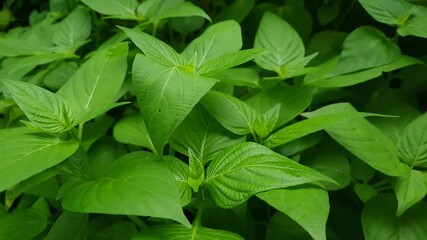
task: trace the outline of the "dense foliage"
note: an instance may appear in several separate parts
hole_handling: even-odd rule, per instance
[[[415,0],[288,0],[284,1],[236,0],[80,0],[6,0],[1,4],[0,19],[0,240],[43,239],[282,239],[368,239],[427,239],[427,131],[427,68],[424,62],[427,52],[427,3]]]

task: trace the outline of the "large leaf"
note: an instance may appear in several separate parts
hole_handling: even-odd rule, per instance
[[[297,163],[261,145],[250,142],[235,145],[224,149],[211,163],[208,168],[206,176],[206,184],[216,204],[221,207],[226,208],[230,208],[238,205],[242,203],[254,194],[269,190],[294,186],[317,181],[332,181],[327,177],[307,167]]]
[[[399,240],[404,240],[423,239],[427,238],[427,218],[425,217],[427,213],[427,205],[425,202],[421,202],[409,209],[402,215],[398,217],[395,216],[397,204],[395,198],[390,194],[384,194],[373,198],[365,204],[362,214],[362,223],[364,235],[366,240],[376,240],[380,239]]]
[[[59,163],[74,153],[78,147],[78,143],[75,141],[69,141],[65,142],[55,137],[30,134],[28,130],[23,130],[19,129],[4,129],[0,130],[0,192],[11,187],[15,184]]]
[[[133,66],[133,81],[138,101],[149,135],[158,154],[162,154],[163,147],[166,143],[173,132],[185,118],[200,99],[217,81],[214,79],[193,75],[175,68],[167,68],[153,61],[144,55],[138,54],[135,59]]]
[[[223,93],[214,91],[210,91],[202,98],[201,103],[216,120],[220,123],[227,129],[236,134],[241,135],[245,135],[250,133],[254,133],[254,124],[258,117],[258,113],[254,109],[244,102],[237,98]]]
[[[81,123],[90,119],[109,109],[116,100],[116,96],[119,91],[126,74],[127,66],[127,61],[128,47],[127,43],[120,43],[107,49],[97,52],[93,57],[83,64],[67,82],[63,87],[59,89],[58,94],[63,97],[78,116],[78,122]]]
[[[425,113],[417,118],[407,125],[402,135],[399,139],[397,147],[398,153],[399,158],[403,161],[412,166],[417,167],[427,167],[427,134],[424,133],[427,128],[427,113]]]
[[[90,15],[86,9],[79,7],[72,12],[61,22],[59,27],[53,36],[53,42],[60,50],[64,49],[64,50],[73,52],[82,45],[86,43],[91,31],[91,19]]]
[[[221,126],[216,120],[212,118],[206,110],[200,106],[196,106],[192,111],[175,131],[170,140],[171,146],[178,151],[188,156],[188,148],[191,148],[195,153],[198,156],[205,162],[212,160],[222,149],[244,141],[244,137],[237,136],[231,133]]]
[[[190,240],[188,239],[201,240],[243,240],[243,238],[237,234],[228,231],[215,229],[206,228],[201,226],[195,226],[191,229],[186,228],[180,225],[172,224],[168,224],[170,225],[165,225],[153,227],[143,231],[133,238],[135,240],[156,240],[160,239],[181,240]]]
[[[403,176],[396,179],[393,183],[394,190],[395,190],[398,203],[397,215],[399,216],[410,207],[414,205],[423,199],[427,193],[427,174],[416,170],[411,170],[407,176]]]
[[[45,215],[33,209],[24,209],[5,215],[0,215],[0,240],[28,240],[33,239],[44,230],[47,226],[47,219]]]
[[[356,29],[348,35],[343,44],[343,49],[336,69],[329,75],[335,76],[370,68],[381,66],[391,63],[399,59],[401,53],[399,47],[386,37],[382,32],[375,28],[370,26],[363,26]]]
[[[281,18],[274,14],[268,12],[263,15],[255,38],[254,47],[272,50],[272,52],[256,57],[255,62],[262,68],[280,73],[281,71],[281,67],[293,60],[304,57],[305,49],[302,41],[298,34],[291,25]]]
[[[63,207],[68,210],[77,212],[118,214],[148,216],[172,219],[179,222],[188,227],[191,226],[182,211],[181,206],[181,200],[175,180],[169,169],[160,158],[153,154],[146,152],[133,152],[119,158],[110,165],[99,179],[86,182],[66,193],[63,200]]]
[[[183,65],[185,63],[182,57],[171,47],[165,43],[146,33],[139,31],[122,27],[120,27],[138,48],[141,49],[144,54],[153,61],[159,64],[170,67],[175,67]]]
[[[287,189],[281,189],[271,190],[266,192],[258,193],[257,196],[273,207],[287,215],[306,229],[315,240],[326,240],[326,223],[329,212],[329,200],[327,191],[318,188],[310,187],[301,187],[303,188]]]
[[[154,148],[145,125],[143,117],[139,114],[133,114],[131,115],[125,116],[118,121],[115,125],[113,129],[113,135],[116,140],[123,143],[136,145],[148,148],[154,152]]]
[[[411,4],[404,0],[378,0],[374,1],[370,0],[358,0],[362,6],[373,18],[379,22],[384,23],[390,25],[400,25],[404,23],[408,18],[414,5]]]
[[[2,80],[2,82],[17,104],[31,121],[38,127],[46,131],[54,133],[62,132],[68,130],[73,127],[75,116],[66,102],[62,98],[47,90],[37,86],[16,80],[15,81],[7,80]]]
[[[240,50],[242,46],[241,28],[237,22],[229,20],[230,21],[224,21],[213,25],[206,29],[206,31],[200,36],[191,42],[185,49],[181,54],[189,61],[195,56],[196,69],[209,59]]]
[[[136,15],[136,9],[138,5],[138,1],[136,0],[102,0],[104,1],[96,0],[83,0],[81,1],[92,9],[102,14],[107,15],[113,15],[113,17],[124,18],[128,18],[133,19]]]
[[[346,123],[327,127],[326,130],[329,135],[345,148],[359,158],[375,169],[388,175],[393,176],[399,176],[406,173],[409,170],[407,166],[401,163],[397,157],[395,144],[383,133],[379,129],[375,127],[365,119],[359,118]],[[346,103],[328,105],[309,114],[305,115],[310,118],[325,116],[332,113],[348,113],[352,114],[357,112],[350,104]]]
[[[88,226],[88,220],[89,216],[87,214],[83,214],[64,211],[59,217],[53,225],[46,237],[45,240],[54,240],[58,239],[69,240],[77,240],[84,239],[85,237]]]

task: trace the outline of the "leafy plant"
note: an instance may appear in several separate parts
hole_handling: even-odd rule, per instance
[[[107,0],[33,1],[9,0],[3,3],[0,15],[0,239],[285,239],[426,239],[427,234],[425,197],[427,193],[427,115],[425,50],[419,47],[425,45],[427,7],[418,1],[400,0],[377,1],[353,0],[308,1],[288,0],[283,4],[259,1]]]

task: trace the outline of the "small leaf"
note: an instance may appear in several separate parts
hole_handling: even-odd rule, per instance
[[[53,42],[60,50],[64,49],[73,52],[81,46],[86,43],[91,31],[91,18],[89,13],[84,8],[78,7],[65,18],[60,24],[58,28],[55,32],[53,36]]]
[[[54,137],[31,134],[29,130],[24,128],[11,128],[0,130],[0,152],[2,153],[0,156],[0,193],[16,184],[61,162],[74,153],[78,147],[78,143],[72,140],[64,142]]]
[[[427,188],[426,181],[427,177],[425,173],[415,170],[410,170],[407,176],[402,176],[398,178],[394,179],[393,185],[396,195],[398,202],[397,216],[401,215],[409,208],[419,202],[424,198],[427,193]]]
[[[97,0],[83,0],[81,1],[92,9],[102,14],[107,15],[111,15],[114,17],[124,17],[124,18],[128,17],[132,20],[136,15],[136,9],[138,5],[138,4],[137,0],[101,0],[103,1]]]
[[[192,16],[196,16],[204,18],[210,21],[211,21],[210,17],[208,16],[204,10],[198,7],[192,3],[190,2],[180,2],[172,5],[162,11],[159,12],[155,17],[156,20],[158,20],[166,18],[185,17]]]
[[[362,6],[373,18],[379,22],[384,23],[390,25],[400,25],[404,23],[404,22],[409,16],[411,9],[415,6],[403,0],[378,0],[374,1],[368,0],[358,0]]]
[[[151,60],[144,55],[138,54],[135,59],[133,67],[133,81],[138,101],[147,129],[153,144],[158,154],[162,154],[164,146],[175,129],[176,129],[206,92],[218,81],[216,79],[193,75],[174,68],[167,68]]]
[[[88,226],[88,214],[82,214],[64,211],[55,222],[44,240],[54,240],[58,239],[67,240],[77,240],[84,239],[85,237]]]
[[[155,240],[162,239],[185,240],[193,239],[214,240],[218,239],[225,240],[243,240],[243,238],[237,234],[229,231],[207,228],[200,226],[195,226],[191,229],[186,228],[180,225],[172,224],[167,225],[163,225],[152,227],[148,229],[141,232],[132,239],[137,240]]]
[[[234,21],[229,20],[227,21],[219,22],[207,28],[203,34],[194,40],[186,47],[182,53],[182,56],[189,61],[196,55],[196,69],[208,60],[212,58],[218,57],[222,55],[231,53],[237,51],[241,49],[242,45],[241,29],[238,23]]]
[[[417,118],[407,125],[401,137],[399,137],[397,146],[398,154],[399,158],[403,161],[411,166],[416,167],[427,167],[427,135],[425,134],[425,130],[427,127],[427,113],[425,113]]]
[[[154,148],[148,133],[143,117],[139,114],[133,114],[131,115],[125,116],[118,121],[115,125],[113,129],[113,135],[116,140],[123,143],[136,145],[148,148],[154,152]]]
[[[204,180],[204,166],[202,160],[195,153],[191,148],[188,149],[189,157],[189,172],[188,183],[192,188],[194,192],[198,192],[199,187],[200,185]]]
[[[208,168],[205,182],[215,202],[219,207],[226,208],[234,207],[242,203],[254,194],[269,190],[294,186],[317,181],[333,181],[318,172],[284,157],[261,145],[250,142],[235,145],[225,149],[211,162]]]
[[[308,187],[301,187],[303,188],[287,189],[279,189],[271,190],[266,192],[258,193],[257,196],[273,207],[287,215],[299,224],[310,233],[314,240],[326,240],[326,223],[329,212],[329,200],[327,191],[318,188]],[[308,215],[305,213],[311,213]]]
[[[377,195],[378,195],[378,190],[372,186],[367,184],[361,183],[356,183],[354,186],[354,191],[359,199],[363,202],[365,203]]]
[[[168,166],[174,177],[179,190],[180,196],[181,194],[181,205],[184,206],[190,203],[192,198],[192,191],[190,186],[188,183],[188,178],[190,174],[189,166],[187,164],[173,156],[164,156],[164,159],[167,166]]]
[[[397,31],[399,35],[403,36],[407,36],[410,35],[425,38],[427,38],[427,23],[426,25],[427,17],[427,8],[423,8],[424,12],[423,16],[419,16],[417,17],[411,16],[408,21],[406,21],[404,25],[399,27]]]
[[[33,209],[26,209],[22,210],[19,210],[9,214],[5,215],[0,215],[0,239],[9,240],[16,240],[33,239],[44,230],[47,226],[47,220],[46,216]]]
[[[255,58],[255,61],[261,68],[279,73],[281,72],[281,67],[293,60],[304,57],[305,49],[301,38],[291,25],[281,18],[274,14],[267,12],[262,17],[255,39],[254,47],[263,49],[274,50],[270,53],[264,54]]]
[[[245,86],[253,88],[260,88],[259,84],[259,80],[260,78],[258,74],[254,69],[250,68],[231,68],[218,73],[213,76],[214,78],[219,79],[222,84],[225,84],[233,86]]]
[[[171,47],[165,43],[150,35],[141,31],[137,31],[135,30],[122,27],[118,27],[126,33],[126,34],[139,49],[141,49],[144,54],[153,61],[159,64],[169,67],[175,67],[184,65],[184,61],[182,57]]]
[[[38,127],[46,131],[54,133],[58,133],[66,131],[72,128],[75,124],[75,115],[66,102],[62,98],[47,90],[37,86],[16,80],[14,81],[2,79],[2,82],[9,92],[17,104],[31,121]]]
[[[214,91],[210,91],[202,98],[201,103],[216,120],[220,123],[227,129],[236,134],[241,135],[245,135],[253,132],[253,126],[259,114],[251,107],[244,102],[239,99],[229,95],[222,93]]]
[[[147,152],[132,152],[121,157],[112,163],[105,172],[103,176],[98,179],[86,182],[66,193],[63,200],[63,207],[68,210],[72,211],[88,213],[96,213],[117,214],[147,216],[172,219],[179,222],[188,227],[191,226],[182,211],[181,206],[181,202],[177,186],[172,174],[166,165],[156,156]],[[163,206],[160,208],[156,206]]]
[[[404,240],[423,239],[427,238],[427,230],[425,227],[427,224],[427,220],[425,217],[427,213],[427,205],[425,202],[421,202],[409,209],[402,215],[398,217],[395,216],[397,205],[396,201],[393,195],[389,194],[383,194],[375,197],[368,201],[363,209],[361,218],[364,235],[366,240],[390,239],[391,240]]]
[[[119,91],[125,77],[127,68],[127,61],[128,47],[126,43],[119,43],[107,49],[98,52],[90,59],[83,64],[67,82],[64,86],[61,87],[57,93],[67,101],[71,108],[75,111],[78,118],[75,122],[79,123],[83,123],[108,110],[113,105],[117,98],[115,98]]]

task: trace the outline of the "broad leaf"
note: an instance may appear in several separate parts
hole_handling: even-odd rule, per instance
[[[367,240],[389,239],[390,240],[404,240],[423,239],[427,238],[427,228],[424,227],[427,225],[427,220],[425,217],[427,213],[427,205],[425,202],[421,202],[409,209],[402,215],[398,217],[395,216],[397,205],[395,198],[390,194],[383,194],[373,198],[369,201],[368,201],[363,210],[361,219],[365,238]]]
[[[169,169],[159,157],[147,152],[134,152],[123,156],[116,160],[108,167],[103,176],[98,179],[86,182],[66,193],[63,200],[63,207],[68,210],[72,211],[88,213],[97,213],[118,214],[148,216],[172,219],[179,222],[190,228],[190,224],[184,215],[181,208],[181,202],[176,183],[172,174]],[[163,206],[160,208],[156,206]]]
[[[410,17],[411,11],[414,6],[406,1],[404,0],[374,0],[376,1],[368,0],[358,0],[362,6],[373,18],[379,22],[384,23],[390,25],[401,25]]]
[[[327,177],[307,167],[297,163],[261,145],[254,143],[248,142],[235,145],[225,149],[211,162],[208,168],[206,176],[206,184],[216,204],[221,207],[226,208],[234,207],[242,203],[254,194],[269,190],[294,186],[317,181],[332,181]]]
[[[173,132],[185,118],[200,99],[217,81],[215,79],[198,76],[190,74],[175,68],[167,68],[153,61],[144,55],[138,54],[135,59],[133,66],[133,81],[138,101],[149,135],[158,154],[162,154],[164,146]]]
[[[119,91],[126,74],[127,66],[127,61],[128,47],[126,43],[120,43],[107,49],[98,52],[90,59],[83,64],[67,82],[64,86],[59,89],[58,94],[64,98],[70,106],[75,111],[78,118],[77,122],[82,123],[93,118],[109,109],[116,100],[116,96]]]
[[[15,184],[32,176],[61,162],[74,153],[78,147],[78,143],[75,141],[69,141],[65,142],[55,137],[30,134],[29,130],[12,129],[4,129],[0,130],[0,152],[2,153],[0,156],[0,192],[11,187]]]
[[[168,166],[174,177],[179,190],[179,192],[181,196],[181,202],[182,206],[184,206],[191,202],[192,196],[192,191],[190,186],[188,183],[188,178],[190,174],[190,170],[188,165],[182,161],[172,156],[164,156],[165,162],[167,166]]]
[[[242,46],[241,28],[237,22],[228,20],[215,24],[206,29],[206,30],[203,34],[191,42],[185,49],[182,53],[183,57],[189,61],[195,56],[196,69],[208,60],[212,58],[231,53],[240,50]]]
[[[160,239],[187,240],[191,239],[210,240],[243,240],[243,238],[237,234],[228,231],[215,229],[206,228],[201,226],[195,226],[191,229],[186,228],[180,225],[172,224],[167,225],[155,226],[143,231],[133,238],[131,239],[138,240],[155,240]]]
[[[81,46],[86,43],[90,34],[91,30],[91,19],[90,15],[87,10],[80,7],[78,7],[65,18],[60,24],[58,30],[54,33],[53,38],[53,42],[57,47],[59,51],[68,51],[73,52]]]
[[[113,135],[116,140],[123,143],[136,145],[148,148],[154,152],[154,148],[145,125],[143,117],[139,114],[133,114],[131,115],[125,116],[118,121],[115,125],[113,129]]]
[[[45,215],[38,212],[33,209],[24,209],[5,215],[0,215],[0,239],[5,240],[27,240],[33,239],[44,230],[47,226],[47,219]]]
[[[318,188],[310,187],[301,187],[303,188],[287,189],[281,189],[271,190],[266,192],[258,193],[257,196],[273,207],[287,215],[302,226],[306,230],[308,231],[314,240],[326,240],[326,223],[329,212],[329,200],[327,191]]]
[[[171,47],[165,43],[150,35],[146,33],[139,31],[122,27],[120,27],[138,48],[141,49],[144,54],[153,61],[159,64],[170,67],[175,67],[183,65],[185,63],[182,57]]]
[[[401,54],[399,47],[386,37],[382,32],[375,28],[370,26],[364,26],[356,29],[348,35],[343,44],[343,50],[336,68],[330,75],[331,77],[361,70],[380,66],[388,64],[398,60]]]
[[[255,38],[254,47],[271,50],[273,51],[270,53],[264,54],[255,58],[255,62],[261,67],[265,69],[281,73],[281,67],[293,60],[304,57],[305,49],[302,41],[298,34],[291,25],[281,18],[274,14],[268,12],[263,15]]]
[[[417,118],[407,125],[402,135],[399,139],[397,147],[398,153],[399,158],[403,161],[411,166],[416,167],[427,167],[427,134],[424,133],[427,128],[427,113],[425,113]]]
[[[13,98],[16,103],[33,123],[38,127],[48,132],[57,133],[63,132],[72,128],[75,122],[75,115],[68,105],[61,97],[54,94],[43,88],[30,84],[16,80],[15,81],[7,80],[3,80],[1,81]]]
[[[426,8],[424,8],[425,13],[421,16],[417,17],[410,17],[408,21],[407,20],[403,26],[399,27],[397,31],[399,35],[404,36],[412,35],[418,37],[427,38],[427,23],[426,25],[427,17],[427,13]]]
[[[213,159],[222,149],[244,141],[244,138],[233,134],[228,131],[223,127],[214,119],[210,115],[204,108],[199,105],[198,104],[175,131],[171,137],[170,142],[171,146],[178,151],[188,156],[189,156],[187,149],[190,148],[194,151],[196,155],[200,157],[205,163]]]
[[[101,0],[103,1],[97,0],[83,0],[81,1],[92,9],[102,14],[107,15],[111,15],[114,17],[123,18],[127,19],[128,18],[133,19],[136,15],[136,9],[138,5],[138,1],[136,0]]]
[[[406,176],[402,176],[398,178],[394,179],[393,185],[396,195],[398,202],[397,216],[399,216],[405,212],[408,208],[414,205],[423,199],[427,193],[427,186],[426,182],[427,178],[427,174],[416,170],[411,170]]]
[[[54,240],[58,239],[67,240],[77,240],[84,239],[85,237],[88,226],[88,220],[89,216],[86,214],[82,214],[65,211],[59,217],[53,225],[46,237],[45,240]]]
[[[236,134],[241,135],[245,135],[250,133],[254,133],[254,124],[258,117],[258,113],[254,109],[244,102],[237,98],[226,94],[214,91],[210,91],[202,98],[201,102],[204,108],[220,123],[227,129]]]
[[[395,144],[383,133],[366,120],[367,119],[359,118],[346,123],[327,127],[326,130],[329,135],[345,148],[356,156],[375,169],[388,175],[393,176],[400,176],[409,170],[407,166],[401,163],[397,157]],[[307,117],[312,118],[323,116],[326,116],[330,114],[340,114],[344,113],[349,114],[358,113],[349,103],[341,103],[327,106],[310,113]]]

